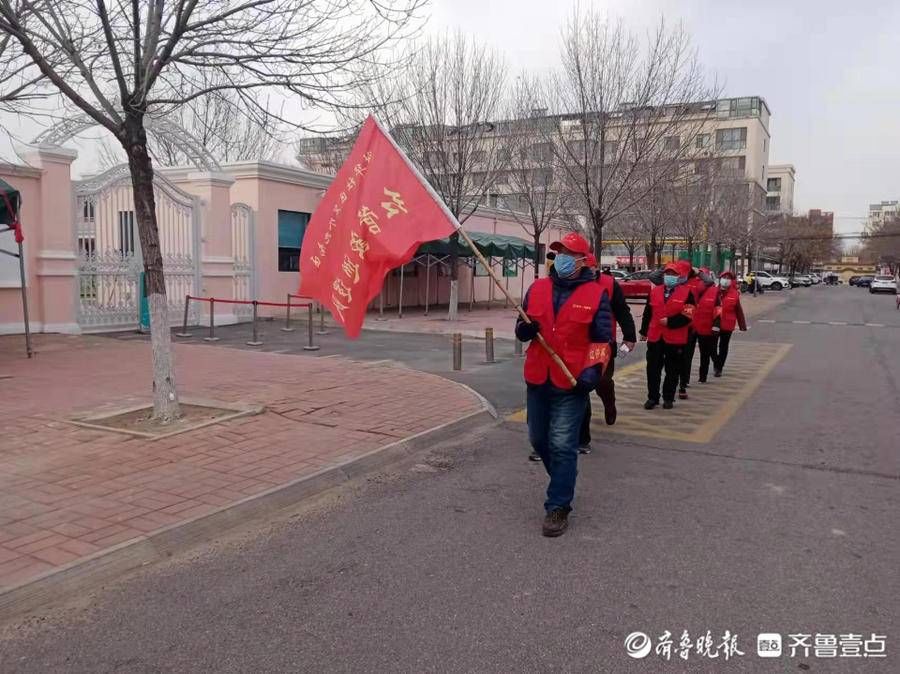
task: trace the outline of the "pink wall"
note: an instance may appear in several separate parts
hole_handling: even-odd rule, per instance
[[[0,164],[0,178],[19,190],[22,196],[21,221],[23,225],[25,240],[23,245],[26,258],[26,285],[31,321],[36,324],[44,323],[36,272],[38,259],[37,254],[40,247],[40,230],[36,225],[41,222],[40,186],[40,169]],[[0,334],[15,334],[24,331],[17,260],[4,255],[2,279],[0,277]],[[2,248],[11,252],[17,251],[12,234],[3,234]]]

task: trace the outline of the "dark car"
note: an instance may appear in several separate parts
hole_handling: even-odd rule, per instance
[[[854,275],[849,278],[848,283],[850,286],[854,286],[861,277],[858,275]]]
[[[644,270],[631,273],[624,279],[617,280],[627,300],[628,299],[646,299],[649,295],[653,285],[649,278],[654,272],[651,270]]]
[[[870,287],[873,280],[874,280],[874,276],[866,275],[864,276],[860,276],[857,280],[854,285],[858,287],[866,287],[866,288]]]

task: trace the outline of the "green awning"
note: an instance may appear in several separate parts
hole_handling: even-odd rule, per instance
[[[0,178],[0,225],[12,225],[15,221],[17,215],[9,209],[19,210],[20,205],[20,196],[18,191]]]
[[[479,232],[467,232],[477,249],[486,257],[492,257],[510,259],[534,259],[535,252],[534,245],[519,237]],[[450,241],[448,237],[440,240],[431,241],[421,245],[415,255],[429,254],[439,256],[446,256],[450,254]],[[457,251],[460,257],[470,257],[474,254],[465,241],[459,240]]]

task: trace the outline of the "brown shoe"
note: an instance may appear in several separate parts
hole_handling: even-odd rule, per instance
[[[561,508],[557,508],[547,513],[542,528],[542,532],[545,537],[557,537],[562,535],[565,531],[568,525],[568,511]]]

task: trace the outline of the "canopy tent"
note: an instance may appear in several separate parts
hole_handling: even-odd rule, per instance
[[[508,288],[510,275],[521,277],[522,291],[524,295],[524,272],[527,266],[534,266],[535,248],[533,244],[520,237],[481,232],[467,232],[473,243],[482,255],[489,260],[503,260],[504,272]],[[409,264],[425,267],[425,316],[429,315],[431,276],[430,271],[434,265],[449,269],[448,261],[451,255],[451,246],[449,237],[424,243],[417,250]],[[474,303],[476,269],[480,265],[473,251],[463,239],[457,242],[456,252],[459,259],[473,269],[471,281],[472,287],[468,309],[472,310]],[[397,305],[399,318],[403,316],[403,291],[405,270],[405,266],[398,269],[399,287]],[[385,292],[383,287],[379,299],[379,312],[383,317],[385,302]],[[508,275],[507,270],[516,272]]]
[[[0,228],[0,233],[7,232],[14,232],[14,238],[17,245],[17,252],[0,249],[0,253],[19,259],[20,282],[22,297],[24,325],[25,330],[27,355],[30,359],[33,353],[32,349],[28,314],[26,281],[24,265],[23,244],[24,239],[20,219],[21,197],[20,192],[0,178]]]

